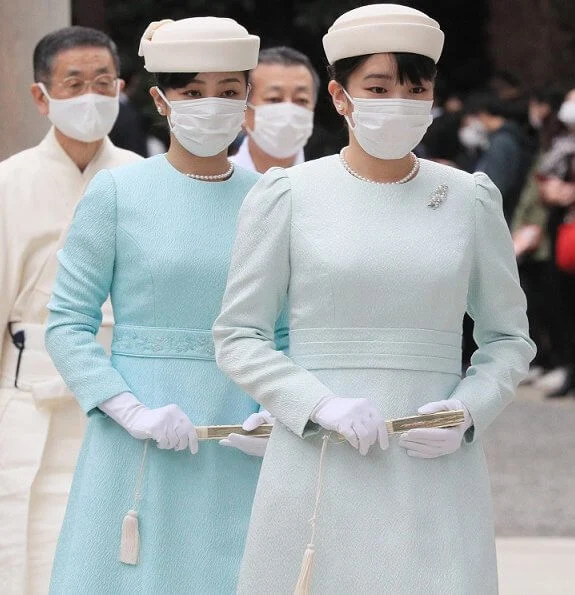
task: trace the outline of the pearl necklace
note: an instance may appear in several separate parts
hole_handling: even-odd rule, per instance
[[[379,182],[362,176],[351,168],[345,159],[344,154],[346,147],[343,147],[339,154],[340,159],[343,166],[346,171],[355,177],[365,182],[382,185],[391,184],[404,184],[414,178],[418,171],[420,165],[417,157],[412,151],[410,154],[413,161],[413,166],[407,175],[399,180],[388,182]]]
[[[201,181],[219,181],[224,180],[230,177],[234,170],[234,165],[231,161],[229,167],[225,172],[221,174],[211,175],[202,175],[198,174],[186,173],[185,175],[190,178]]]

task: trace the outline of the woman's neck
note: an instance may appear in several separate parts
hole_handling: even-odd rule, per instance
[[[409,174],[414,166],[412,154],[410,153],[398,159],[380,159],[372,156],[364,151],[354,137],[350,135],[349,144],[343,154],[345,160],[351,169],[359,175],[373,181],[383,183],[394,182],[402,179]]]
[[[227,155],[227,149],[213,156],[206,157],[202,157],[194,155],[189,152],[171,135],[169,148],[166,157],[173,167],[182,173],[187,174],[193,174],[205,176],[216,175],[221,174],[226,172],[230,166]]]

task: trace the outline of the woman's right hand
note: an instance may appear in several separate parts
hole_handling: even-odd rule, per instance
[[[552,177],[539,184],[541,198],[545,204],[563,207],[567,207],[575,203],[575,183],[570,182],[566,182],[558,178]]]
[[[366,398],[346,398],[331,396],[323,399],[316,407],[310,417],[311,421],[318,424],[328,430],[334,431],[340,434],[355,448],[363,455],[367,454],[371,446],[378,440],[381,450],[387,449],[389,445],[389,439],[385,420],[374,406]]]
[[[137,439],[152,439],[156,441],[159,449],[185,450],[188,446],[193,455],[198,452],[198,439],[196,429],[187,416],[178,405],[172,404],[159,408],[151,409],[142,404],[132,393],[124,392],[100,404],[99,408],[120,425],[132,436]]]
[[[516,257],[521,257],[524,253],[535,251],[541,243],[543,232],[541,226],[534,224],[525,224],[516,230],[512,235],[514,249]]]

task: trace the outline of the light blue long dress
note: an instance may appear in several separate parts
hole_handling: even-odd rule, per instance
[[[310,430],[309,416],[323,397],[368,397],[387,419],[417,414],[417,408],[431,401],[454,398],[466,404],[475,423],[459,451],[436,459],[411,459],[393,436],[386,452],[374,446],[365,458],[347,443],[329,444],[324,463],[324,477],[315,532],[316,551],[310,592],[314,595],[493,595],[497,590],[495,546],[488,475],[481,442],[482,433],[510,401],[535,352],[528,334],[525,297],[520,287],[511,239],[503,216],[500,193],[485,174],[473,175],[422,159],[418,176],[402,185],[368,183],[349,174],[335,155],[283,170],[271,169],[255,184],[242,205],[222,312],[214,326],[217,362],[228,375],[277,417],[261,472],[238,585],[240,595],[292,595],[310,534],[322,440]],[[272,350],[274,321],[285,295],[289,295],[290,357]],[[462,319],[467,310],[474,319],[478,349],[464,379],[461,375]]]
[[[139,511],[141,542],[140,563],[132,567],[118,561],[123,516],[133,507],[135,487],[144,446],[98,409],[98,404],[123,391],[131,391],[149,408],[176,402],[196,425],[240,423],[260,406],[223,375],[216,366],[210,329],[219,310],[226,278],[237,213],[243,198],[259,176],[238,167],[228,182],[202,183],[177,172],[162,154],[133,165],[98,173],[80,202],[64,248],[59,254],[60,266],[52,296],[46,342],[55,365],[90,417],[58,546],[50,588],[53,595],[90,594],[177,594],[218,595],[233,594],[261,460],[211,442],[202,442],[196,457],[188,451],[160,450],[149,440]],[[100,308],[110,291],[116,323],[111,360],[93,339],[100,323]]]

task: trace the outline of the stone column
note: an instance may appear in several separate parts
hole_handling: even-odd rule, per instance
[[[0,160],[39,142],[48,130],[49,124],[48,120],[38,114],[31,98],[29,88],[33,81],[32,55],[35,45],[46,34],[56,29],[70,25],[71,14],[70,0],[0,0]]]

